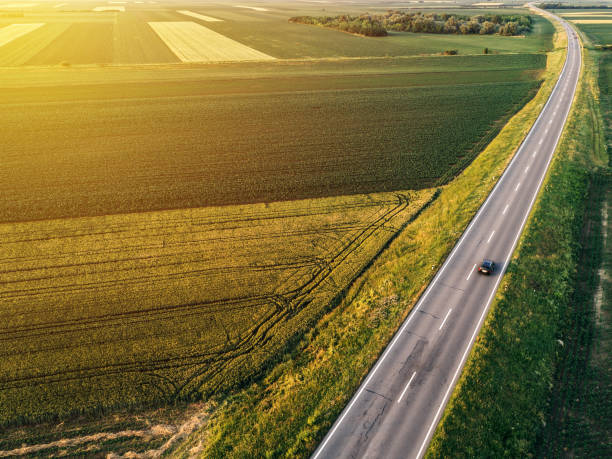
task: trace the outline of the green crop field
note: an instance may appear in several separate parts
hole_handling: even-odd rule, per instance
[[[12,221],[285,200],[371,192],[426,188],[444,183],[465,167],[502,126],[505,120],[532,96],[537,86],[537,72],[545,63],[544,55],[523,55],[391,60],[382,63],[375,61],[375,74],[360,73],[370,65],[363,61],[354,71],[326,77],[326,66],[311,64],[307,72],[291,64],[267,64],[272,68],[295,73],[265,78],[241,76],[241,63],[230,66],[237,73],[225,76],[218,81],[213,73],[204,79],[174,82],[147,82],[111,87],[107,85],[55,88],[1,89],[4,110],[0,111],[0,123],[6,128],[0,173],[4,198],[0,203],[0,221]],[[384,63],[394,70],[382,75]]]
[[[598,24],[594,25],[586,24],[580,24],[579,28],[589,35],[595,43],[605,45],[612,44],[612,22],[609,24]]]
[[[55,8],[53,2],[11,12],[0,7],[0,303],[2,350],[0,360],[0,422],[4,429],[83,414],[94,417],[118,408],[136,409],[204,398],[243,386],[272,368],[378,256],[439,195],[435,188],[443,187],[469,165],[540,86],[553,31],[547,20],[535,19],[534,31],[525,37],[455,36],[397,33],[381,39],[359,37],[287,22],[291,16],[321,12],[321,4],[269,3],[262,12],[229,4],[117,4],[81,2]],[[213,37],[236,43],[276,59],[238,62],[182,62],[175,51],[182,46],[188,55],[200,42],[184,33],[169,46],[147,23],[172,22],[182,34],[181,22],[197,23]],[[328,12],[362,12],[366,5],[326,4]],[[20,445],[21,431],[12,430],[9,444],[0,439],[0,451]],[[97,6],[120,7],[126,11],[95,12]],[[458,56],[441,56],[448,49],[458,49]],[[177,10],[219,20],[214,23]]]

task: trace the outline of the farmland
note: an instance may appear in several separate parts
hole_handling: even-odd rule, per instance
[[[127,405],[144,406],[166,401],[195,399],[217,387],[230,388],[264,368],[293,336],[305,330],[380,250],[431,199],[433,190],[401,191],[444,183],[469,163],[508,118],[538,88],[534,78],[545,61],[540,54],[503,56],[458,56],[452,63],[442,57],[391,60],[393,73],[379,75],[384,63],[351,62],[356,71],[317,79],[313,62],[307,72],[290,64],[276,66],[286,76],[262,79],[226,78],[239,64],[213,67],[207,78],[174,82],[82,85],[64,90],[47,86],[5,89],[2,123],[8,127],[1,172],[3,179],[2,221],[2,298],[6,343],[0,396],[4,423]],[[323,62],[321,67],[332,71],[338,63]],[[357,193],[387,191],[385,195]],[[271,204],[237,205],[257,201]]]
[[[5,45],[0,48],[0,66],[28,65],[143,64],[173,63],[181,61],[155,33],[148,23],[190,21],[265,55],[282,59],[404,56],[440,53],[452,47],[458,49],[460,54],[480,54],[484,46],[501,53],[548,51],[550,42],[553,31],[549,22],[535,17],[532,33],[520,39],[498,36],[435,36],[431,34],[409,34],[394,32],[381,40],[341,34],[331,30],[306,28],[302,25],[289,23],[289,17],[301,15],[317,15],[322,12],[315,6],[302,3],[292,3],[261,11],[243,9],[217,4],[198,6],[178,3],[168,7],[153,5],[137,5],[129,3],[124,12],[92,11],[92,4],[54,9],[51,5],[27,10],[22,17],[0,15],[0,28],[17,24],[45,24],[40,28]],[[361,14],[367,6],[330,6],[325,9],[326,14],[351,12]],[[466,14],[474,15],[488,10],[466,10]],[[202,17],[185,16],[184,10]],[[86,34],[86,30],[96,30],[95,34]],[[516,14],[516,10],[508,10],[507,13]]]
[[[182,21],[180,22],[149,22],[149,24],[164,42],[182,62],[206,62],[229,61],[268,60],[274,60],[270,56],[247,47],[224,36],[193,22]],[[212,22],[209,17],[203,21]]]
[[[13,24],[8,26],[1,28],[0,31],[0,47],[40,27],[45,24]]]
[[[599,11],[595,10],[587,11],[559,11],[560,14],[569,21],[579,26],[579,29],[583,31],[593,43],[603,45],[612,44],[612,12],[608,10]]]
[[[355,65],[355,72],[323,77],[334,66],[311,64],[307,73],[292,63],[269,67],[268,71],[289,72],[285,77],[240,77],[241,65],[222,66],[224,78],[217,80],[212,71],[206,79],[196,81],[152,82],[116,86],[101,85],[61,88],[0,89],[6,110],[0,111],[0,122],[7,128],[0,172],[4,198],[0,203],[0,220],[7,221],[80,216],[191,207],[277,201],[348,194],[426,188],[442,184],[462,170],[498,131],[507,117],[534,94],[538,69],[545,63],[543,55],[529,55],[460,57],[450,62],[441,57],[392,60]],[[393,72],[380,75],[383,66],[393,66]],[[236,72],[232,78],[227,72],[229,67]]]
[[[146,405],[162,400],[189,399],[222,386],[231,387],[252,374],[275,355],[291,335],[305,329],[395,233],[431,199],[433,192],[399,193],[262,205],[202,209],[0,225],[0,258],[3,343],[0,392],[1,424],[23,417],[43,419],[47,413],[65,414],[124,404]]]
[[[140,409],[216,396],[241,387],[269,371],[343,295],[352,284],[400,234],[407,254],[418,233],[402,231],[438,200],[441,191],[476,158],[508,121],[539,89],[553,30],[545,20],[534,19],[534,31],[526,37],[442,37],[393,33],[382,42],[288,23],[289,16],[313,13],[319,6],[279,4],[241,8],[227,6],[126,4],[124,12],[94,12],[100,4],[81,5],[32,7],[22,16],[0,16],[0,37],[15,37],[0,47],[0,123],[3,127],[0,160],[0,296],[3,346],[0,370],[0,424],[6,427],[79,415],[95,416],[120,408]],[[200,44],[214,36],[229,54],[211,59]],[[191,24],[172,28],[181,38],[163,39],[151,24]],[[19,432],[12,431],[10,443],[0,439],[0,450],[20,446]],[[42,24],[19,37],[12,24]],[[440,56],[448,48],[458,49],[459,56]],[[420,261],[415,269],[432,269]]]

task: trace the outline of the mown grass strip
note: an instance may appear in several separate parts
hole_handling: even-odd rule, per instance
[[[574,308],[572,298],[578,269],[592,269],[592,266],[579,266],[580,244],[592,167],[602,164],[605,154],[599,150],[601,130],[593,127],[600,121],[593,111],[591,95],[596,89],[596,81],[588,66],[578,89],[573,109],[544,186],[501,287],[432,442],[427,458],[455,456],[508,457],[527,457],[532,455],[540,431],[545,423],[549,399],[555,378],[555,365],[564,348],[563,335],[564,327]]]
[[[244,390],[225,399],[208,426],[191,436],[189,440],[173,453],[180,457],[200,453],[207,457],[246,457],[305,456],[312,452],[347,402],[382,350],[415,303],[424,285],[429,281],[496,182],[548,98],[563,64],[565,53],[565,37],[558,37],[556,50],[549,55],[546,77],[537,96],[516,114],[485,150],[464,172],[443,188],[438,199],[392,243],[388,249],[349,291],[343,301],[317,324],[295,349],[261,381],[256,381]]]

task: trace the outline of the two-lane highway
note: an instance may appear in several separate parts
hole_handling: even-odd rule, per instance
[[[419,301],[313,455],[313,459],[355,457],[378,458],[419,458],[424,454],[483,321],[536,198],[564,127],[573,99],[581,68],[581,49],[577,36],[568,24],[556,17],[568,33],[568,50],[565,65],[551,96],[536,122],[504,173]],[[477,268],[483,258],[491,258],[499,267],[491,277],[478,274]]]

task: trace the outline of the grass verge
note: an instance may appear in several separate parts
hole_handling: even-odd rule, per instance
[[[265,378],[254,382],[242,391],[224,399],[206,427],[197,431],[174,452],[174,456],[202,455],[209,457],[255,457],[306,456],[315,448],[417,300],[423,288],[432,277],[496,182],[548,98],[563,64],[565,53],[565,36],[557,35],[555,41],[556,50],[550,53],[544,81],[536,97],[511,119],[498,136],[464,172],[442,189],[439,198],[405,229],[364,275],[349,290],[344,299],[299,342]]]
[[[540,433],[547,420],[549,410],[559,404],[550,400],[551,390],[559,377],[555,370],[558,363],[563,361],[569,347],[584,346],[588,338],[583,336],[580,343],[567,335],[574,326],[582,327],[587,321],[574,322],[593,303],[577,302],[575,286],[583,280],[578,271],[592,271],[597,260],[586,260],[582,246],[593,255],[597,237],[583,232],[583,224],[591,203],[589,199],[597,185],[598,168],[607,164],[599,113],[592,95],[597,93],[596,67],[587,51],[585,55],[585,65],[572,112],[543,188],[501,287],[432,442],[427,458],[455,456],[512,457],[533,457]],[[585,238],[595,240],[595,245],[585,244]],[[537,456],[546,456],[548,452],[540,451]],[[570,365],[582,363],[574,359]]]
[[[610,269],[612,262],[612,247],[609,242],[611,229],[609,208],[612,201],[612,176],[609,162],[607,167],[595,168],[590,175],[589,187],[580,242],[581,246],[575,289],[563,325],[563,348],[559,359],[545,427],[535,450],[537,457],[612,457],[612,313]],[[608,51],[598,52],[590,52],[594,68],[599,70],[599,98],[593,98],[593,103],[600,105],[606,141],[611,142],[610,127],[612,123],[610,87],[609,83],[612,57]],[[607,150],[603,147],[594,151]]]

